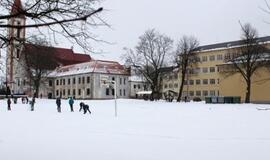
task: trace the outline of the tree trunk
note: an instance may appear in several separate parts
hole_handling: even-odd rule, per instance
[[[245,103],[250,103],[251,87],[251,78],[247,78],[249,79],[246,81],[247,88],[246,86],[246,92]]]
[[[179,92],[178,99],[177,97],[177,102],[180,102],[182,97],[182,94],[184,86],[185,77],[185,73],[186,72],[182,73],[182,78],[180,87]]]

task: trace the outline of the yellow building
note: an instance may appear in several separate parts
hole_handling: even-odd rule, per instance
[[[199,57],[199,63],[194,67],[190,69],[186,79],[182,97],[186,96],[190,99],[197,97],[203,98],[209,96],[240,96],[242,101],[245,99],[246,87],[244,80],[239,74],[229,75],[231,76],[226,75],[220,70],[222,66],[227,65],[224,60],[229,51],[239,48],[243,42],[241,41],[234,41],[230,42],[216,44],[203,46],[199,46],[199,50],[197,53],[197,57]],[[262,103],[270,103],[270,70],[264,69],[260,69],[252,78],[251,102]],[[162,92],[164,93],[170,90],[174,91],[178,93],[180,87],[181,75],[179,72],[172,71],[165,73],[162,79]],[[260,38],[259,40],[264,43],[270,48],[270,36]]]

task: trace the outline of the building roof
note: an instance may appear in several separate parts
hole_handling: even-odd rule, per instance
[[[52,77],[58,77],[74,75],[90,73],[110,74],[127,75],[129,75],[130,74],[126,68],[122,65],[117,62],[113,61],[94,60],[93,60],[89,62],[88,62],[71,65],[65,66],[60,67],[54,70],[49,76]]]
[[[30,52],[37,49],[35,48],[37,48],[40,50],[45,50],[49,52],[53,52],[54,55],[56,60],[59,64],[59,65],[63,66],[75,64],[79,63],[88,62],[92,60],[92,59],[90,56],[90,55],[75,53],[74,53],[72,49],[61,48],[53,47],[41,46],[30,44],[26,44],[24,50],[25,53]]]
[[[239,40],[237,41],[233,41],[221,43],[214,44],[208,45],[200,46],[196,49],[199,51],[207,51],[212,50],[225,49],[233,47],[238,47],[244,44],[246,42],[243,40]],[[265,36],[267,37],[261,37],[257,39],[260,42],[264,43],[266,42],[270,42],[270,36]]]
[[[23,9],[22,5],[21,0],[15,0],[12,6],[11,12],[11,16],[12,15],[20,14],[16,17],[23,18],[25,18],[25,15],[21,14],[18,13],[20,13],[24,10]]]

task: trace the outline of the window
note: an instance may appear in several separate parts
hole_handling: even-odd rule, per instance
[[[178,84],[176,82],[174,85],[174,88],[178,88]]]
[[[203,92],[203,96],[208,96],[208,91],[204,90]]]
[[[169,88],[173,88],[173,84],[169,84]]]
[[[133,88],[136,89],[136,85],[134,85]]]
[[[116,90],[112,89],[112,95],[115,95],[115,91]]]
[[[211,57],[210,55],[210,59],[209,57],[210,61],[215,61],[215,55],[212,55]]]
[[[194,95],[194,91],[190,91],[189,94],[189,96],[193,97]]]
[[[52,80],[49,80],[49,86],[51,87],[53,84]],[[25,79],[24,82],[25,84]]]
[[[73,84],[76,84],[76,78],[74,76],[73,80]]]
[[[208,79],[203,79],[203,84],[206,85],[208,84]]]
[[[24,87],[26,84],[26,80],[24,78],[23,83]],[[51,83],[53,83],[52,80]]]
[[[63,85],[65,85],[65,79],[63,79]]]
[[[119,93],[121,97],[122,95],[122,90],[120,88]]]
[[[215,96],[215,91],[213,90],[210,91],[210,96]]]
[[[78,84],[81,84],[81,77],[79,77],[78,80]]]
[[[65,92],[66,92],[64,88],[63,90],[62,93],[63,91],[63,96],[65,96]]]
[[[138,89],[142,88],[141,87],[139,83],[138,85]]]
[[[87,95],[90,95],[90,88],[87,88]]]
[[[17,38],[20,38],[21,29],[19,27],[17,30]]]
[[[215,79],[210,79],[210,84],[215,84]]]
[[[80,97],[81,93],[81,89],[78,89],[78,94]]]
[[[122,78],[119,78],[119,83],[121,86],[122,82]]]
[[[68,97],[70,94],[70,89],[68,89]]]
[[[196,96],[201,96],[201,91],[196,91]]]
[[[208,59],[207,56],[203,56],[202,59],[203,62],[207,62]]]
[[[112,77],[112,81],[115,81],[115,77]]]
[[[17,47],[16,51],[17,55],[16,53],[17,56],[15,57],[19,59],[20,55],[20,51]]]
[[[82,84],[86,83],[85,82],[85,77],[82,77]]]
[[[188,83],[186,79],[184,82],[184,85],[187,85]]]
[[[76,94],[76,90],[74,88],[73,90],[73,96],[77,95]]]
[[[124,78],[124,86],[126,83],[126,78]]]
[[[190,80],[189,83],[190,85],[194,85],[194,80]]]
[[[56,96],[59,96],[59,90],[56,90]]]
[[[109,93],[109,88],[106,88],[106,94],[108,97]]]
[[[59,83],[59,80],[56,80],[56,84],[58,87]]]
[[[62,85],[62,79],[60,79],[60,85]]]
[[[203,69],[203,73],[208,73],[208,68],[203,68],[202,71]]]
[[[174,79],[178,79],[178,75],[176,73],[174,76]]]
[[[201,80],[196,80],[196,85],[200,85],[201,84]]]
[[[123,96],[126,96],[126,92],[124,88],[123,91]]]
[[[217,60],[223,60],[223,55],[217,55]]]
[[[69,77],[68,80],[68,85],[70,85],[70,81],[71,82]]]
[[[210,67],[210,71],[211,73],[215,72],[215,67]]]
[[[20,81],[21,80],[17,79],[17,85],[20,86]]]
[[[87,79],[87,83],[90,83],[90,77],[88,75]]]
[[[166,83],[164,86],[165,89],[169,87],[168,86]]]

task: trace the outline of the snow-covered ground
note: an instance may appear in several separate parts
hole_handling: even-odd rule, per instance
[[[111,160],[270,160],[270,110],[257,110],[257,108],[270,108],[268,105],[246,105],[242,104],[232,105],[207,105],[203,103],[177,103],[155,102],[148,102],[141,100],[118,100],[118,117],[114,118],[114,101],[87,101],[93,114],[91,115],[84,115],[78,111],[78,105],[79,101],[76,101],[75,112],[70,113],[67,101],[62,101],[62,113],[56,113],[55,100],[37,100],[36,108],[34,112],[29,112],[29,106],[20,103],[12,106],[12,112],[7,112],[6,101],[0,100],[0,160]]]

